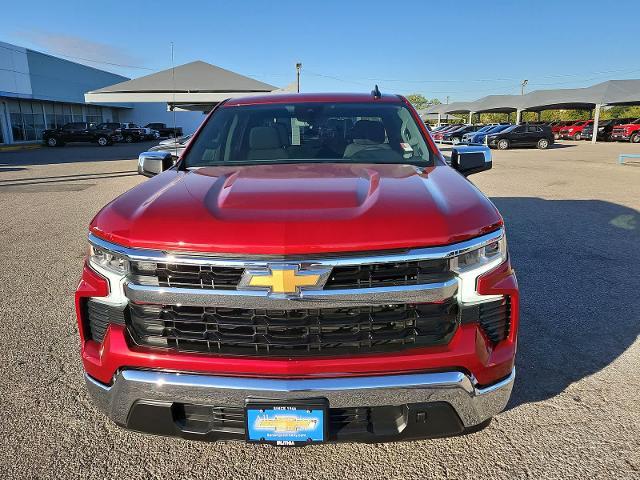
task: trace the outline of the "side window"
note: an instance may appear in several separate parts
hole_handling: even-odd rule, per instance
[[[513,133],[520,134],[525,132],[525,130],[524,126],[519,126],[513,130]]]

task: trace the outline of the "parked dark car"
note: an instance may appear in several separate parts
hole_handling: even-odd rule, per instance
[[[466,125],[456,129],[448,132],[443,135],[443,141],[451,142],[457,144],[461,142],[464,135],[468,133],[475,132],[483,126],[481,125]]]
[[[503,131],[512,126],[512,124],[500,124],[496,125],[489,125],[478,130],[478,131],[465,134],[463,138],[463,143],[476,144],[480,143],[484,143],[487,135]]]
[[[149,128],[158,132],[160,137],[178,137],[183,136],[183,131],[182,127],[174,127],[168,126],[164,123],[154,122],[156,123],[148,123],[144,128]]]
[[[56,129],[48,129],[43,131],[43,142],[50,147],[62,146],[67,143],[74,142],[87,142],[96,143],[100,146],[104,146],[111,145],[120,139],[120,132],[112,128],[97,128],[96,125],[85,122],[73,122]]]
[[[130,143],[137,142],[147,139],[147,129],[139,126],[137,124],[129,122],[125,122],[120,124],[123,138],[126,143]]]
[[[540,149],[545,149],[554,143],[554,136],[550,127],[543,125],[519,124],[521,125],[515,125],[500,132],[488,135],[487,142],[489,146],[504,150],[514,147],[536,147]]]
[[[600,121],[598,127],[597,140],[602,141],[610,141],[612,140],[611,136],[613,132],[614,127],[629,123],[634,119],[631,118],[619,118]],[[581,138],[584,140],[591,140],[593,136],[593,124],[588,124],[582,131]]]

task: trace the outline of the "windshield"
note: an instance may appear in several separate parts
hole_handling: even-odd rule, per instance
[[[510,125],[501,132],[506,133],[507,133],[512,131],[518,127],[520,125]]]
[[[264,164],[300,162],[338,161],[356,163],[407,163],[432,164],[434,153],[428,148],[420,129],[407,108],[403,104],[369,103],[314,103],[247,105],[223,107],[212,116],[195,139],[184,160],[186,168],[239,163],[247,164]]]
[[[496,125],[498,126],[494,126],[486,133],[497,133],[506,130],[506,129],[511,127],[511,125]]]

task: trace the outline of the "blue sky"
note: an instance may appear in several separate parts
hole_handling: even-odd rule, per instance
[[[302,61],[302,91],[369,91],[376,82],[383,91],[406,94],[415,92],[452,101],[472,100],[485,95],[520,93],[520,80],[529,79],[527,90],[586,86],[609,79],[640,78],[640,61],[630,47],[637,34],[638,17],[601,0],[564,1],[560,0],[425,1],[275,1],[160,1],[94,2],[30,0],[26,2],[10,2],[2,8],[4,18],[0,40],[54,54],[104,62],[81,62],[135,78],[170,66],[170,41],[174,44],[176,65],[200,59],[281,87],[295,80],[295,62]]]

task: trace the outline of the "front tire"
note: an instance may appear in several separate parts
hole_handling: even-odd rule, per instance
[[[124,141],[127,143],[133,143],[133,139],[134,140],[132,135],[127,135],[124,137]]]
[[[107,137],[103,136],[101,136],[97,138],[97,142],[99,146],[103,147],[109,145],[109,141]]]
[[[630,142],[633,143],[640,143],[640,134],[636,133],[634,133],[630,138]]]
[[[505,139],[502,139],[498,141],[497,146],[499,150],[505,150],[509,149],[510,145],[510,144],[509,140]]]
[[[560,135],[558,133],[554,133],[554,138],[555,140],[559,140],[560,139]]]
[[[549,140],[545,139],[547,138],[541,138],[543,139],[539,139],[537,143],[537,148],[540,149],[547,149],[549,146]]]
[[[58,146],[58,142],[56,138],[52,137],[49,137],[46,142],[47,146],[51,147],[55,147]]]
[[[578,132],[573,135],[573,140],[577,141],[581,140],[581,134],[582,133]]]

